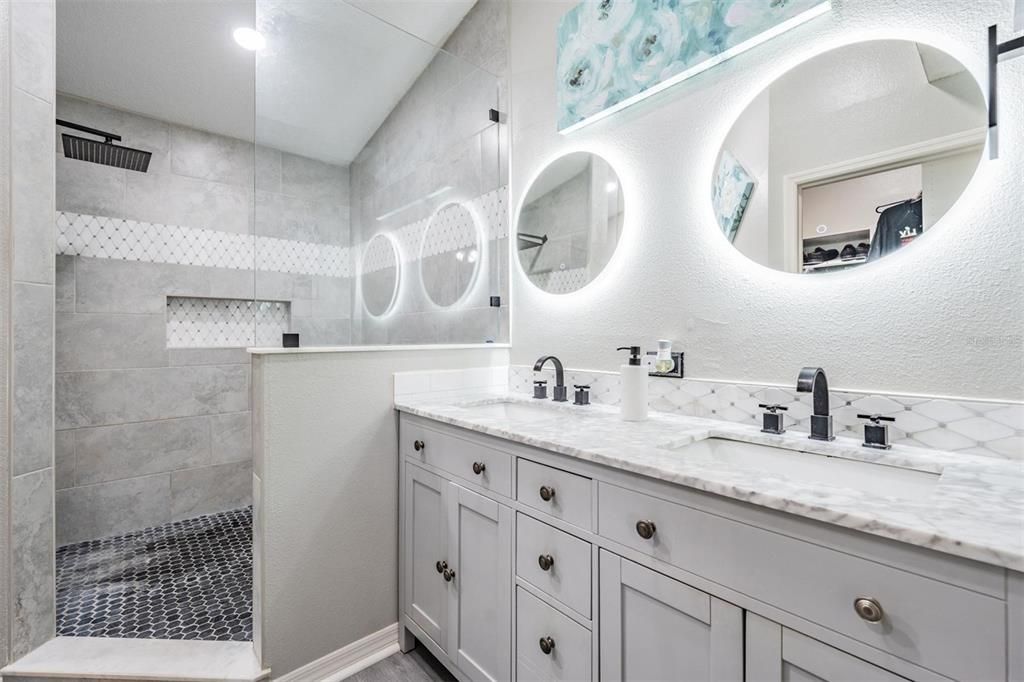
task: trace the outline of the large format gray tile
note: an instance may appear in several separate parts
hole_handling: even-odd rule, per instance
[[[245,234],[251,233],[251,190],[240,186],[170,174],[143,174],[132,172],[126,176],[124,217],[142,221]]]
[[[231,414],[214,415],[209,418],[211,431],[211,463],[216,464],[252,460],[252,415],[250,411]]]
[[[243,364],[249,365],[251,357],[245,348],[173,348],[168,350],[169,366]]]
[[[170,130],[171,170],[174,174],[250,188],[253,186],[255,149],[253,143],[181,126],[173,125]]]
[[[56,158],[56,184],[55,201],[57,210],[84,214],[119,218],[124,216],[126,175],[129,171],[72,159],[68,159],[59,151]]]
[[[310,346],[326,346],[347,345],[351,343],[352,333],[351,329],[352,325],[350,318],[335,319],[329,318],[308,318],[292,318],[290,331],[300,333],[300,340],[303,345]]]
[[[76,485],[87,485],[207,465],[210,463],[211,451],[210,420],[206,417],[195,417],[80,429],[75,431],[76,473]]]
[[[55,582],[54,569],[53,512],[54,496],[52,467],[15,477],[11,480],[11,558],[12,600],[11,659],[19,658],[55,635],[54,588]]]
[[[10,18],[11,23],[10,42],[12,50],[11,75],[14,86],[52,104],[55,97],[55,3],[51,0],[12,0]]]
[[[306,242],[339,243],[340,236],[348,232],[348,211],[346,206],[335,202],[261,191],[255,193],[255,233],[260,236],[281,238]]]
[[[281,193],[311,199],[320,199],[333,202],[341,206],[347,205],[349,198],[349,168],[287,153],[282,153],[281,158]]]
[[[58,313],[56,319],[56,367],[59,372],[106,369],[160,367],[168,365],[168,355],[166,347],[166,317],[161,314],[73,313]]]
[[[117,423],[123,421],[125,406],[123,371],[97,371],[91,372],[57,373],[55,384],[55,425],[57,429],[69,429],[88,426]]]
[[[15,88],[11,93],[12,167],[18,170],[13,174],[11,183],[14,243],[13,280],[53,284],[55,240],[54,166],[53,143],[53,105]],[[28,3],[22,0],[14,4],[23,9]]]
[[[318,276],[313,278],[313,287],[314,293],[311,313],[313,317],[336,318],[350,318],[352,313],[353,279],[351,278]]]
[[[242,507],[251,504],[253,479],[251,462],[247,461],[179,471],[171,474],[171,496],[172,520],[179,520],[201,515]]]
[[[71,430],[55,431],[55,450],[54,457],[55,465],[54,470],[55,488],[59,490],[74,487],[75,483],[75,431]]]
[[[54,390],[53,376],[53,323],[54,289],[52,285],[17,283],[13,284],[13,302],[12,327],[13,340],[12,381],[13,404],[12,410],[13,474],[17,475],[52,466]]]
[[[57,545],[64,545],[118,534],[142,528],[159,525],[170,521],[170,473],[148,476],[57,491],[56,507],[57,511],[56,527]]]
[[[55,283],[55,312],[74,312],[75,308],[75,256],[57,255],[56,260]]]
[[[56,405],[57,428],[66,429],[245,411],[249,410],[249,367],[245,365],[206,365],[198,366],[60,373],[57,377]]]
[[[197,266],[175,265],[80,257],[76,260],[76,308],[78,312],[99,313],[135,313],[166,314],[166,296],[206,296],[209,291],[211,269]]]

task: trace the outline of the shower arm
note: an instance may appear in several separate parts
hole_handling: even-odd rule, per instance
[[[73,123],[60,119],[56,119],[56,124],[59,126],[106,138],[104,142],[109,143],[113,141],[121,141],[122,137],[119,135],[102,131],[92,128]]]

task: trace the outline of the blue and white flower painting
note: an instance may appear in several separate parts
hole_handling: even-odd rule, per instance
[[[811,16],[811,9],[828,8],[829,0],[585,0],[564,15],[559,25],[557,74],[558,82],[559,130],[564,130],[676,77],[780,25],[803,15]]]
[[[754,180],[742,165],[730,152],[723,149],[715,179],[712,199],[716,217],[724,235],[733,243],[754,187]]]

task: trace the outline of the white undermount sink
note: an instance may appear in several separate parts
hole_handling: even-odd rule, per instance
[[[929,497],[942,474],[821,454],[713,437],[673,449],[688,458],[703,459],[748,470],[760,471],[810,485],[822,484],[858,490],[874,495],[914,500],[923,500]]]
[[[515,420],[535,420],[541,418],[552,418],[562,416],[563,412],[551,407],[543,405],[509,401],[507,402],[475,403],[468,403],[460,406],[472,408],[475,415],[484,417],[501,418]]]

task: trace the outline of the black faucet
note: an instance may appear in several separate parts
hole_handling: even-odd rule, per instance
[[[564,382],[564,369],[560,360],[554,356],[543,356],[534,364],[534,371],[538,372],[542,370],[544,365],[550,360],[554,366],[556,374],[556,385],[553,390],[553,401],[560,402],[567,402],[567,391]]]
[[[823,368],[805,367],[799,373],[796,388],[797,392],[812,392],[813,412],[810,423],[810,439],[826,441],[831,441],[835,439],[833,432],[833,419],[829,412],[829,395],[827,379]]]

